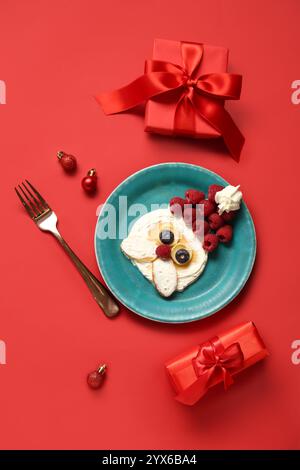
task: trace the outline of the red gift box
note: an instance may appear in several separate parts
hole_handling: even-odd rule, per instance
[[[218,335],[206,342],[191,348],[189,350],[166,363],[166,369],[176,392],[176,399],[182,403],[188,405],[193,405],[212,387],[219,383],[224,383],[225,390],[234,382],[232,377],[269,355],[267,350],[253,322],[246,322],[223,333]]]
[[[178,41],[155,40],[153,60],[146,60],[144,74],[125,87],[106,93],[101,94],[96,97],[106,114],[113,114],[128,110],[146,101],[145,131],[176,135],[187,135],[197,138],[222,137],[232,156],[238,160],[244,143],[244,138],[224,106],[224,101],[230,99],[239,100],[242,82],[241,75],[227,73],[228,49],[190,42]]]
[[[148,100],[145,109],[145,131],[169,135],[174,134],[174,117],[176,110],[177,101],[171,96],[164,97],[160,97]],[[195,72],[197,76],[212,73],[223,73],[227,71],[228,59],[228,49],[204,44],[203,47],[203,57]],[[169,62],[184,67],[180,41],[175,41],[160,39],[154,39],[153,60]],[[195,119],[194,128],[176,129],[176,134],[184,134],[196,138],[216,138],[221,136],[220,132],[213,127],[198,114],[195,114]]]

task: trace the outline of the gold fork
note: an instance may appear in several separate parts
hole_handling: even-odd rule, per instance
[[[119,307],[108,291],[100,282],[89,270],[82,262],[72,250],[60,234],[57,228],[57,217],[55,213],[44,199],[28,180],[25,180],[22,184],[15,188],[15,190],[22,204],[31,218],[42,231],[46,231],[52,233],[56,238],[69,256],[77,268],[91,292],[96,302],[102,309],[107,317],[114,317],[119,311]]]

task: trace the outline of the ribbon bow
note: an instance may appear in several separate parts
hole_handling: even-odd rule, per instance
[[[200,346],[197,356],[192,361],[197,378],[197,388],[199,395],[198,399],[207,392],[208,388],[214,383],[223,381],[225,390],[234,383],[233,382],[232,374],[243,366],[244,356],[239,343],[236,342],[225,348],[218,337],[214,337],[209,341]]]
[[[225,348],[219,337],[216,336],[207,342],[200,345],[197,354],[191,360],[192,364],[184,367],[178,372],[181,376],[182,385],[181,390],[176,397],[177,400],[188,405],[193,405],[207,392],[209,388],[223,381],[225,390],[233,383],[232,375],[242,369],[244,365],[244,355],[239,343],[235,342]],[[186,381],[186,386],[183,385]]]
[[[203,44],[181,42],[181,50],[184,67],[164,61],[152,60],[147,60],[145,64],[145,74],[126,86],[117,90],[97,96],[98,101],[102,107],[105,114],[113,114],[128,110],[152,98],[171,92],[175,92],[176,108],[174,118],[174,133],[195,133],[195,117],[196,113],[221,134],[227,147],[234,158],[238,161],[244,142],[244,138],[229,114],[224,108],[224,100],[239,100],[242,81],[241,75],[225,73],[211,73],[197,77],[197,71],[203,57]]]

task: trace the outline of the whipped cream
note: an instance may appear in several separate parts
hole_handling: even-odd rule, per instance
[[[217,202],[219,215],[220,215],[224,212],[229,212],[239,210],[241,205],[242,197],[242,193],[239,189],[241,185],[235,186],[227,185],[223,190],[219,191],[215,194],[215,202]]]
[[[168,297],[175,291],[182,291],[199,277],[203,271],[206,265],[208,257],[207,252],[203,249],[201,241],[185,223],[183,218],[176,217],[171,213],[169,209],[159,209],[150,212],[139,218],[133,225],[127,238],[122,241],[121,246],[122,251],[149,281],[151,282],[161,295]],[[170,223],[178,234],[184,238],[186,243],[193,253],[192,258],[188,264],[179,266],[170,259],[169,261],[161,261],[155,254],[156,247],[159,243],[149,237],[149,234],[156,225],[162,223]]]

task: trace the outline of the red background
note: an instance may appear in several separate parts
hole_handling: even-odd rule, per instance
[[[299,368],[291,363],[291,342],[300,337],[299,296],[299,201],[297,187],[299,183],[299,106],[291,104],[291,82],[299,78],[299,25],[300,5],[298,1],[259,0],[168,1],[25,0],[0,0],[0,78],[7,84],[7,105],[0,105],[1,197],[1,282],[0,337],[7,344],[7,365],[0,365],[0,448],[26,448],[175,448],[223,449],[236,448],[300,448],[299,425]],[[241,295],[220,313],[199,323],[173,326],[151,323],[125,310],[113,321],[106,319],[92,299],[82,280],[54,239],[38,231],[23,210],[13,191],[13,186],[27,176],[38,187],[58,213],[62,233],[82,259],[97,273],[93,242],[97,206],[128,175],[146,166],[167,161],[182,161],[198,164],[217,172],[232,183],[240,183],[257,228],[258,254],[253,275]],[[230,47],[230,70],[244,75],[242,100],[230,106],[234,118],[246,136],[246,143],[239,165],[232,160],[222,144],[154,136],[143,133],[143,119],[134,113],[105,118],[93,97],[96,93],[126,84],[142,72],[144,59],[150,57],[154,37],[197,41]],[[242,374],[227,395],[220,389],[214,390],[194,408],[177,404],[164,372],[163,362],[186,348],[244,320],[255,322],[271,353],[270,358]],[[93,165],[99,170],[100,191],[95,199],[86,197],[79,186],[82,175]],[[108,380],[96,394],[86,386],[85,376],[102,361],[109,365]],[[69,177],[64,174],[55,156],[59,148],[78,156],[80,167],[76,176]]]

